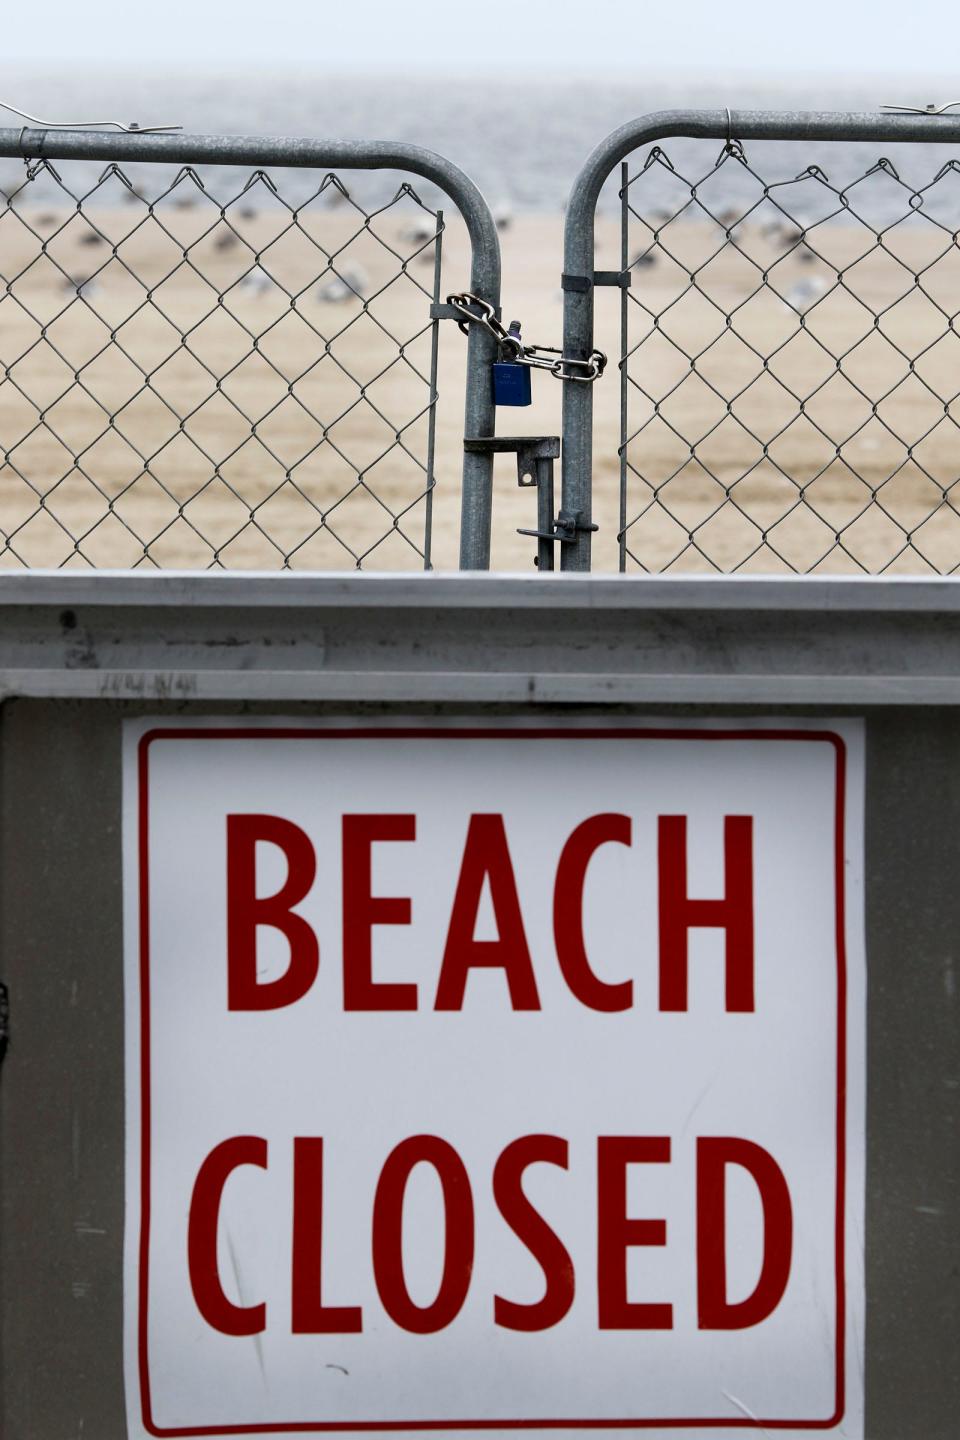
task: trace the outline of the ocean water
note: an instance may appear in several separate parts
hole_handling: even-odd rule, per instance
[[[853,79],[766,81],[674,76],[487,76],[445,73],[326,75],[320,69],[283,72],[213,72],[200,67],[172,70],[0,69],[0,96],[47,120],[112,118],[149,124],[178,123],[191,132],[405,140],[437,151],[464,168],[494,207],[520,212],[559,213],[586,155],[605,135],[634,116],[665,108],[731,106],[745,108],[875,109],[884,102],[921,104],[951,96],[932,80],[920,94],[916,82]],[[905,184],[896,185],[889,173],[873,189],[871,221],[883,225],[909,212],[908,191],[926,187],[949,161],[960,159],[960,146],[930,145],[767,143],[746,144],[747,159],[767,182],[788,181],[813,164],[838,188],[850,183],[884,157]],[[720,148],[718,142],[675,141],[662,146],[686,179],[709,174]],[[756,184],[741,167],[727,165],[710,198],[716,207],[747,205],[755,195]],[[960,221],[958,190],[946,176],[924,199],[924,208],[955,229]],[[366,206],[381,203],[396,189],[397,175],[351,175],[350,188]],[[670,209],[678,185],[665,166],[657,166],[644,179],[644,204]],[[284,172],[283,193],[296,204],[317,188],[316,173]],[[0,159],[0,187],[9,193],[23,178],[23,163]],[[165,183],[155,167],[125,166],[133,180],[151,191]],[[216,179],[228,194],[244,177],[222,172]],[[615,208],[617,184],[610,183],[600,207]],[[431,185],[417,186],[429,204],[443,203]],[[66,176],[80,185],[88,173],[64,166]],[[799,194],[800,220],[812,218]],[[19,124],[15,116],[0,116],[0,123]],[[46,199],[36,186],[31,198]]]

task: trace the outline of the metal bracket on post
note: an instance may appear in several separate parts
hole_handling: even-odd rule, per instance
[[[563,273],[561,277],[561,290],[579,293],[588,293],[592,287],[603,286],[614,286],[624,289],[632,287],[632,276],[629,268],[618,271],[594,271],[592,277]]]
[[[554,544],[574,544],[579,530],[597,530],[596,525],[583,525],[580,514],[562,510],[554,519],[554,461],[560,456],[560,439],[554,436],[516,437],[491,437],[465,438],[464,447],[466,453],[515,453],[517,457],[518,486],[537,488],[537,529],[518,529],[517,533],[538,539],[538,551],[535,562],[540,572],[554,571]]]
[[[431,304],[428,317],[432,320],[442,320],[451,319],[457,321],[462,327],[464,323],[463,311],[458,307],[448,303],[435,302]],[[493,314],[498,321],[502,314],[501,306],[491,307]],[[479,310],[475,316],[479,321],[482,317]]]

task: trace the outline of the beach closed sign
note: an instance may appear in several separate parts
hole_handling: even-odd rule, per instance
[[[129,723],[126,733],[125,836],[127,1099],[125,1341],[130,1436],[281,1436],[330,1431],[644,1431],[653,1435],[862,1434],[864,969],[862,942],[862,734],[856,722],[539,723],[477,721]]]

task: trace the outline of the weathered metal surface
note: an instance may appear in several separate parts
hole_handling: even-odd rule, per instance
[[[166,710],[155,698],[148,705],[98,701],[9,700],[3,707],[2,750],[0,957],[11,997],[12,1041],[0,1085],[0,1284],[0,1334],[2,1341],[0,1424],[5,1440],[44,1440],[87,1434],[117,1440],[124,1435],[121,1350],[123,1080],[120,867],[120,721],[125,715]],[[868,1171],[866,1248],[868,1309],[866,1344],[867,1434],[870,1440],[946,1440],[955,1433],[960,1381],[955,1359],[960,1324],[956,1280],[960,1158],[955,1131],[960,1037],[956,996],[955,943],[960,917],[956,872],[960,861],[960,723],[957,708],[871,709],[867,718]],[[286,706],[285,714],[344,713],[344,706]]]
[[[0,696],[437,702],[670,703],[885,705],[960,703],[960,585],[953,580],[623,579],[616,577],[390,576],[60,575],[0,577]]]

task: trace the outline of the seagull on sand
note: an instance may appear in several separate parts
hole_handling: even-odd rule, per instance
[[[318,290],[318,298],[324,303],[342,303],[353,299],[362,298],[369,284],[369,278],[360,266],[344,267]]]
[[[243,291],[259,297],[264,295],[276,288],[276,283],[270,275],[258,265],[254,265],[251,269],[242,276],[238,282],[238,288]]]
[[[91,277],[75,277],[67,275],[62,278],[61,285],[62,290],[79,298],[89,298],[97,289],[96,281]]]

